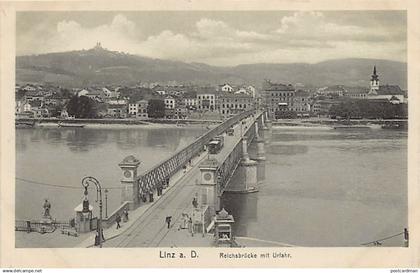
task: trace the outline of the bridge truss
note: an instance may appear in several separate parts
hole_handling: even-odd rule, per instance
[[[232,126],[251,115],[255,114],[255,110],[249,110],[241,113],[231,118],[214,128],[210,130],[193,142],[174,155],[160,163],[159,163],[142,175],[138,176],[136,183],[138,183],[138,200],[141,200],[141,197],[148,193],[157,189],[175,173],[188,163],[190,160],[204,151],[204,147],[212,138],[225,132]],[[239,163],[242,150],[241,142],[238,142],[233,151],[228,158],[219,168],[221,177],[223,177],[222,182],[224,186],[227,178],[230,174],[228,169],[229,167]],[[244,135],[249,137],[255,134],[255,122]]]

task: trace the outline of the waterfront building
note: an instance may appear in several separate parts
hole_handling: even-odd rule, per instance
[[[185,106],[189,108],[190,109],[198,108],[197,107],[197,98],[192,96],[190,97],[184,97],[184,102]]]
[[[137,102],[138,106],[138,111],[137,116],[138,118],[142,118],[147,119],[148,117],[148,101],[146,100],[141,100]]]
[[[176,118],[181,119],[185,119],[187,116],[189,111],[188,110],[187,105],[186,105],[184,100],[182,99],[177,99],[176,102],[175,112],[174,114]]]
[[[197,94],[197,104],[198,110],[206,111],[207,110],[213,111],[216,110],[216,99],[217,101],[216,91],[206,90],[200,90],[200,93]]]
[[[135,103],[129,103],[128,106],[128,112],[129,116],[137,116],[138,110],[138,106],[137,102]]]
[[[275,117],[275,113],[278,111],[292,111],[293,107],[294,97],[295,91],[294,87],[290,84],[273,83],[267,79],[263,84],[263,95],[265,100],[265,104],[268,111],[269,117]],[[283,106],[286,105],[286,107]]]
[[[333,105],[338,105],[342,102],[338,100],[319,100],[314,102],[312,106],[312,109],[315,114],[319,116],[328,117],[329,115],[329,111]]]
[[[251,110],[254,106],[254,102],[253,97],[247,94],[234,94],[226,93],[219,96],[219,107],[221,115],[225,118],[232,116],[244,111]]]
[[[127,105],[123,104],[108,104],[107,113],[110,117],[117,118],[126,118],[128,113]]]
[[[175,99],[171,96],[169,96],[165,98],[164,101],[165,105],[165,109],[174,109],[175,107]]]
[[[139,118],[148,118],[147,108],[148,106],[148,101],[146,100],[141,100],[134,103],[130,103],[128,106],[128,112],[129,116]]]
[[[24,100],[20,100],[15,102],[16,104],[16,108],[15,106],[16,113],[32,112],[31,111],[31,105],[28,101]]]
[[[311,94],[308,92],[303,90],[299,90],[295,92],[295,95],[293,101],[293,105],[292,110],[298,113],[304,114],[305,113],[309,113],[311,109],[310,105],[311,99]]]

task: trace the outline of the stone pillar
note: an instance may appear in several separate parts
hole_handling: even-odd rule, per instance
[[[201,173],[201,177],[198,181],[198,185],[200,185],[199,190],[198,197],[198,201],[201,206],[205,206],[205,205],[209,206],[210,211],[211,215],[215,215],[216,211],[220,211],[220,197],[218,192],[217,183],[217,179],[218,179],[216,171],[217,171],[219,164],[217,160],[213,158],[209,158],[200,163],[199,168]]]
[[[266,121],[265,114],[263,114],[261,115],[262,123],[263,130],[268,130],[268,128],[265,122]]]
[[[122,176],[121,183],[123,187],[121,194],[121,203],[128,201],[133,202],[133,208],[137,207],[139,203],[139,187],[137,173],[138,166],[140,165],[140,161],[131,155],[125,158],[119,165],[122,171]]]
[[[88,207],[84,209],[83,204],[83,202],[77,206],[74,210],[76,214],[75,221],[75,227],[77,232],[79,233],[83,233],[90,232],[91,230],[91,223],[93,216],[93,208],[92,206],[88,204]]]
[[[266,164],[265,160],[257,160],[258,163],[257,168],[257,181],[260,182],[264,181],[265,179],[265,164]]]
[[[243,136],[242,142],[243,148],[243,152],[242,159],[239,166],[239,171],[243,172],[243,176],[242,176],[244,180],[243,182],[245,187],[243,191],[246,192],[253,192],[258,191],[257,182],[257,162],[252,160],[250,160],[248,152],[247,138]]]
[[[269,130],[273,129],[272,128],[272,121],[270,120],[266,120],[266,125]]]
[[[258,122],[255,127],[256,129],[256,136],[255,140],[257,148],[257,153],[255,158],[253,159],[258,162],[257,169],[257,181],[259,182],[265,180],[265,159],[266,161],[265,152],[265,141],[263,136],[259,133],[258,126]]]
[[[257,155],[256,160],[259,161],[264,161],[266,160],[265,153],[265,141],[262,137],[258,137],[256,140],[257,146]]]

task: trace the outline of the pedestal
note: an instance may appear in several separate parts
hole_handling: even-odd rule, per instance
[[[198,198],[198,202],[200,206],[208,206],[213,216],[215,212],[220,210],[220,198],[217,191],[217,178],[216,171],[219,165],[218,161],[215,159],[207,159],[198,166],[201,172],[201,178],[198,182],[199,188]]]

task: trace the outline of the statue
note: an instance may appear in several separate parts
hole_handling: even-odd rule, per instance
[[[51,205],[48,200],[49,199],[45,199],[44,206],[43,204],[44,212],[43,217],[46,218],[51,218],[50,213]]]

